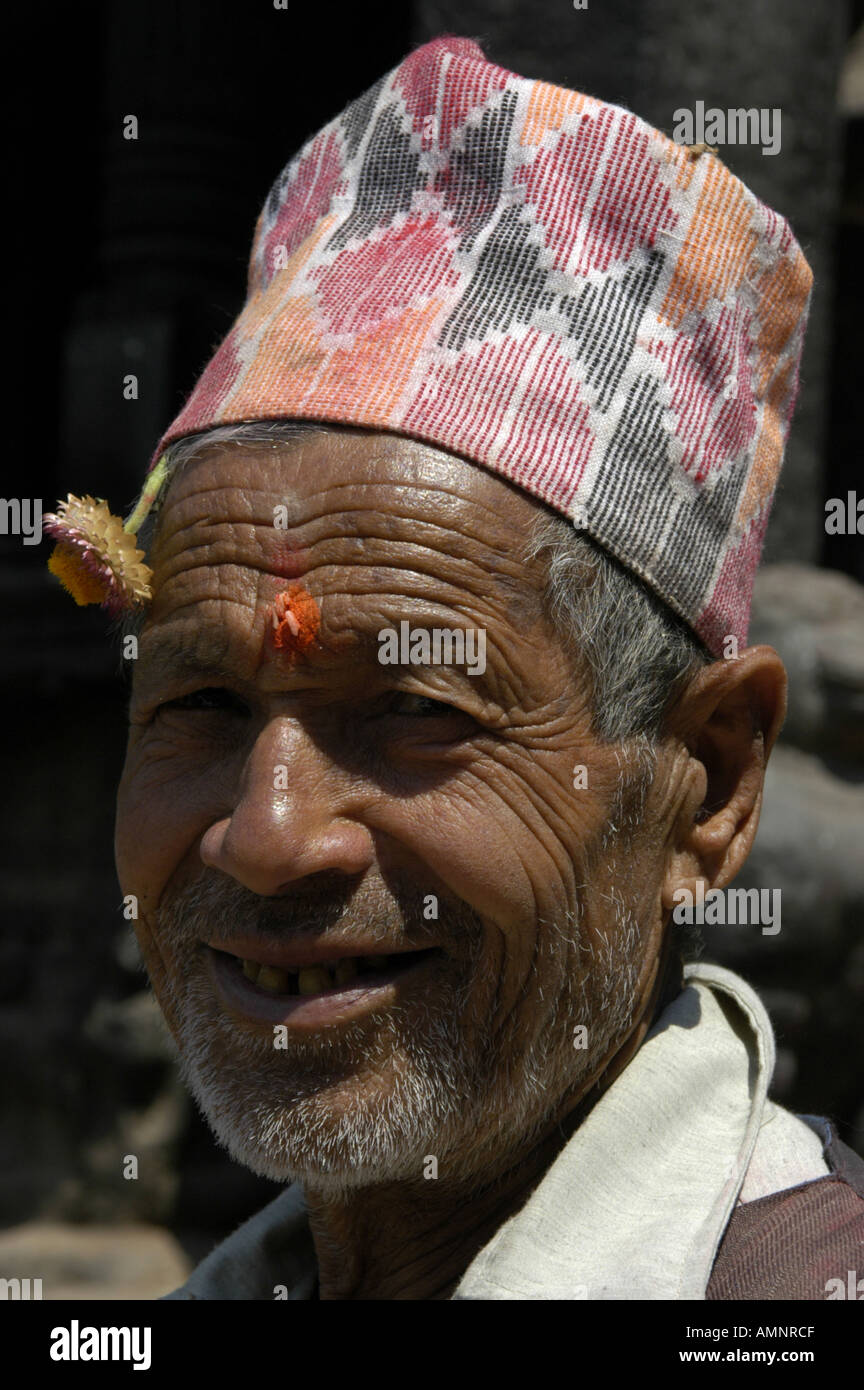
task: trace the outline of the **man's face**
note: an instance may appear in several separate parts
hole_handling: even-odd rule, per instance
[[[301,1178],[333,1192],[385,1180],[422,1178],[424,1158],[435,1155],[441,1175],[487,1176],[542,1129],[628,1030],[656,951],[663,835],[641,830],[626,845],[604,834],[621,776],[623,751],[593,737],[588,700],[540,612],[541,569],[519,559],[538,510],[531,499],[480,468],[392,435],[342,433],[309,435],[277,451],[217,450],[189,466],[170,487],[153,550],[154,595],[135,665],[128,753],[119,794],[116,848],[122,892],[138,896],[137,933],[154,988],[181,1050],[183,1075],[220,1140],[240,1162],[276,1180]],[[482,629],[486,636],[486,671],[472,676],[463,665],[382,665],[379,632],[409,627]],[[299,583],[319,606],[319,640],[301,656],[273,643],[272,606],[277,594]],[[340,975],[311,973],[323,962],[350,962]],[[277,507],[287,507],[288,529],[273,526]]]

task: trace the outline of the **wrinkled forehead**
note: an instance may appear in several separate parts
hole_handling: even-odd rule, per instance
[[[437,576],[449,586],[498,586],[505,605],[536,613],[541,585],[537,566],[523,562],[524,547],[542,508],[534,499],[480,466],[418,442],[392,435],[333,432],[305,434],[276,448],[216,446],[189,462],[171,483],[159,516],[150,556],[156,595],[150,617],[157,617],[161,601],[183,575],[187,582],[196,570],[237,565],[289,580],[343,566],[418,568],[433,588]]]

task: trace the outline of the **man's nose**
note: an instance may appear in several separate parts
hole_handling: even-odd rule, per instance
[[[374,843],[369,829],[348,816],[352,804],[356,807],[356,778],[352,798],[350,774],[334,765],[296,720],[273,719],[259,736],[245,765],[233,812],[210,826],[203,836],[200,850],[203,863],[224,872],[260,896],[276,895],[286,884],[326,870],[357,876],[369,868],[374,859]]]

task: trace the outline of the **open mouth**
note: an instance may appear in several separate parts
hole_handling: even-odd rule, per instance
[[[440,949],[436,948],[385,955],[365,956],[346,956],[339,959],[302,966],[276,966],[211,948],[233,974],[242,976],[262,995],[273,997],[313,996],[388,983],[399,975],[440,954]]]

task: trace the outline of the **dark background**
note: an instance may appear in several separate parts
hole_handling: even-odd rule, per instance
[[[799,403],[754,610],[753,638],[772,640],[789,666],[793,691],[786,734],[772,770],[757,848],[741,883],[783,888],[783,933],[766,939],[731,928],[706,953],[743,972],[760,989],[774,1018],[781,1053],[773,1096],[796,1111],[831,1115],[846,1140],[864,1151],[862,868],[864,829],[864,611],[861,537],[825,535],[825,500],[861,485],[861,352],[864,186],[860,56],[855,99],[848,73],[853,36],[864,22],[863,0],[730,0],[707,13],[687,0],[591,0],[585,12],[565,0],[323,5],[159,1],[20,8],[7,15],[5,182],[12,244],[4,287],[8,344],[3,496],[39,495],[46,511],[69,491],[107,497],[114,513],[127,512],[153,447],[242,305],[252,229],[271,182],[301,143],[421,41],[447,31],[476,38],[492,61],[627,106],[671,135],[675,108],[695,105],[781,107],[783,150],[771,158],[750,147],[726,147],[720,156],[759,196],[789,218],[817,277]],[[140,970],[129,924],[124,923],[112,859],[113,801],[125,739],[124,692],[101,612],[75,609],[46,570],[47,547],[2,536],[0,711],[8,738],[4,754],[3,919],[0,929],[0,1226],[55,1232],[55,1255],[71,1222],[113,1229],[167,1228],[194,1259],[277,1190],[222,1156],[177,1082],[170,1044]],[[79,1257],[85,1231],[55,1263],[66,1286],[132,1288],[138,1275],[119,1269],[109,1241],[86,1270]],[[122,379],[130,371],[139,377],[139,400],[123,400]],[[138,1181],[121,1177],[126,1153],[139,1155]],[[139,118],[138,141],[121,138],[127,114]]]

